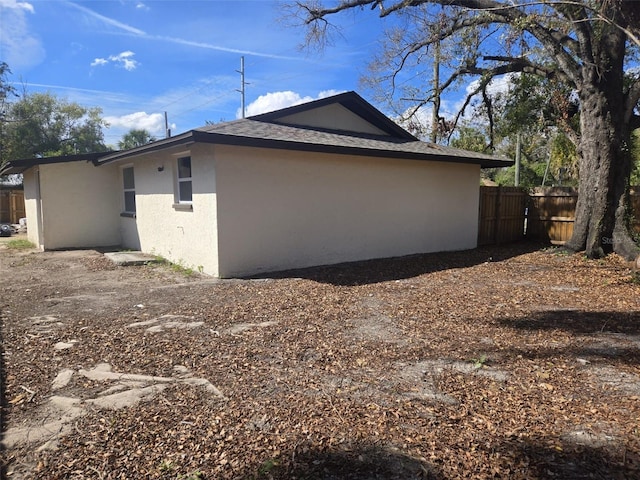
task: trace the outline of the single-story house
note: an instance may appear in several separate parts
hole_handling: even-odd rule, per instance
[[[23,173],[29,239],[42,249],[118,246],[161,256],[171,261],[219,277],[247,276],[273,271],[360,260],[439,251],[473,249],[477,245],[480,168],[510,166],[509,160],[423,142],[403,129],[352,91],[312,102],[239,120],[207,126],[125,151],[13,161],[12,173]]]

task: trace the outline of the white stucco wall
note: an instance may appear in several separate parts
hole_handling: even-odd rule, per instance
[[[37,219],[36,176],[33,168],[27,176],[28,181],[24,184],[29,192],[26,196],[29,239],[45,249],[78,248],[119,245],[120,241],[117,212],[117,179],[113,169],[99,168],[85,161],[42,165],[39,166],[41,207],[41,230],[34,234],[31,233],[35,223],[37,231]]]
[[[33,167],[24,172],[23,176],[25,207],[25,212],[27,220],[27,237],[30,242],[42,249],[43,247],[43,242],[40,219],[40,201],[38,181],[38,175],[39,167]]]
[[[216,180],[211,147],[196,146],[190,151],[172,154],[164,152],[146,155],[117,165],[120,172],[123,165],[132,165],[134,169],[136,200],[136,218],[120,217],[120,229],[122,233],[122,246],[126,248],[139,249],[143,252],[161,256],[177,264],[212,275],[218,276],[216,217]],[[193,195],[192,210],[182,210],[175,207],[176,157],[190,155],[192,159],[192,179]]]
[[[299,153],[273,150],[217,146],[215,156],[217,177],[219,273],[222,277],[242,276],[263,272],[350,261],[438,251],[470,249],[476,247],[480,167],[473,165]]]

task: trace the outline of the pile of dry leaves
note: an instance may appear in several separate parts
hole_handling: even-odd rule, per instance
[[[113,267],[97,251],[28,253],[0,250],[3,369],[2,424],[6,449],[0,454],[7,478],[74,479],[298,479],[603,478],[640,478],[640,289],[627,265],[616,257],[593,261],[522,244],[455,253],[433,254],[303,270],[260,279],[217,281],[196,275],[186,276],[165,266]]]

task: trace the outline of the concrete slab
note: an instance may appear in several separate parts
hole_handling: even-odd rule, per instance
[[[160,261],[157,257],[137,251],[128,251],[124,252],[108,252],[103,255],[117,265],[122,266],[141,265],[149,263],[159,263]]]

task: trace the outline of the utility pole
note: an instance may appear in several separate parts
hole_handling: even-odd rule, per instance
[[[434,62],[433,73],[433,81],[434,97],[432,114],[431,141],[433,143],[437,143],[439,126],[439,110],[441,101],[440,96],[440,89],[439,80],[441,55],[440,48],[440,39],[435,42]]]
[[[171,136],[171,131],[169,127],[168,120],[168,116],[166,111],[164,112],[165,126],[165,138],[170,138]]]
[[[241,96],[241,118],[245,118],[245,75],[244,56],[241,56],[241,63],[240,70],[236,70],[236,72],[240,73],[241,77],[241,88],[235,91],[240,92]]]

